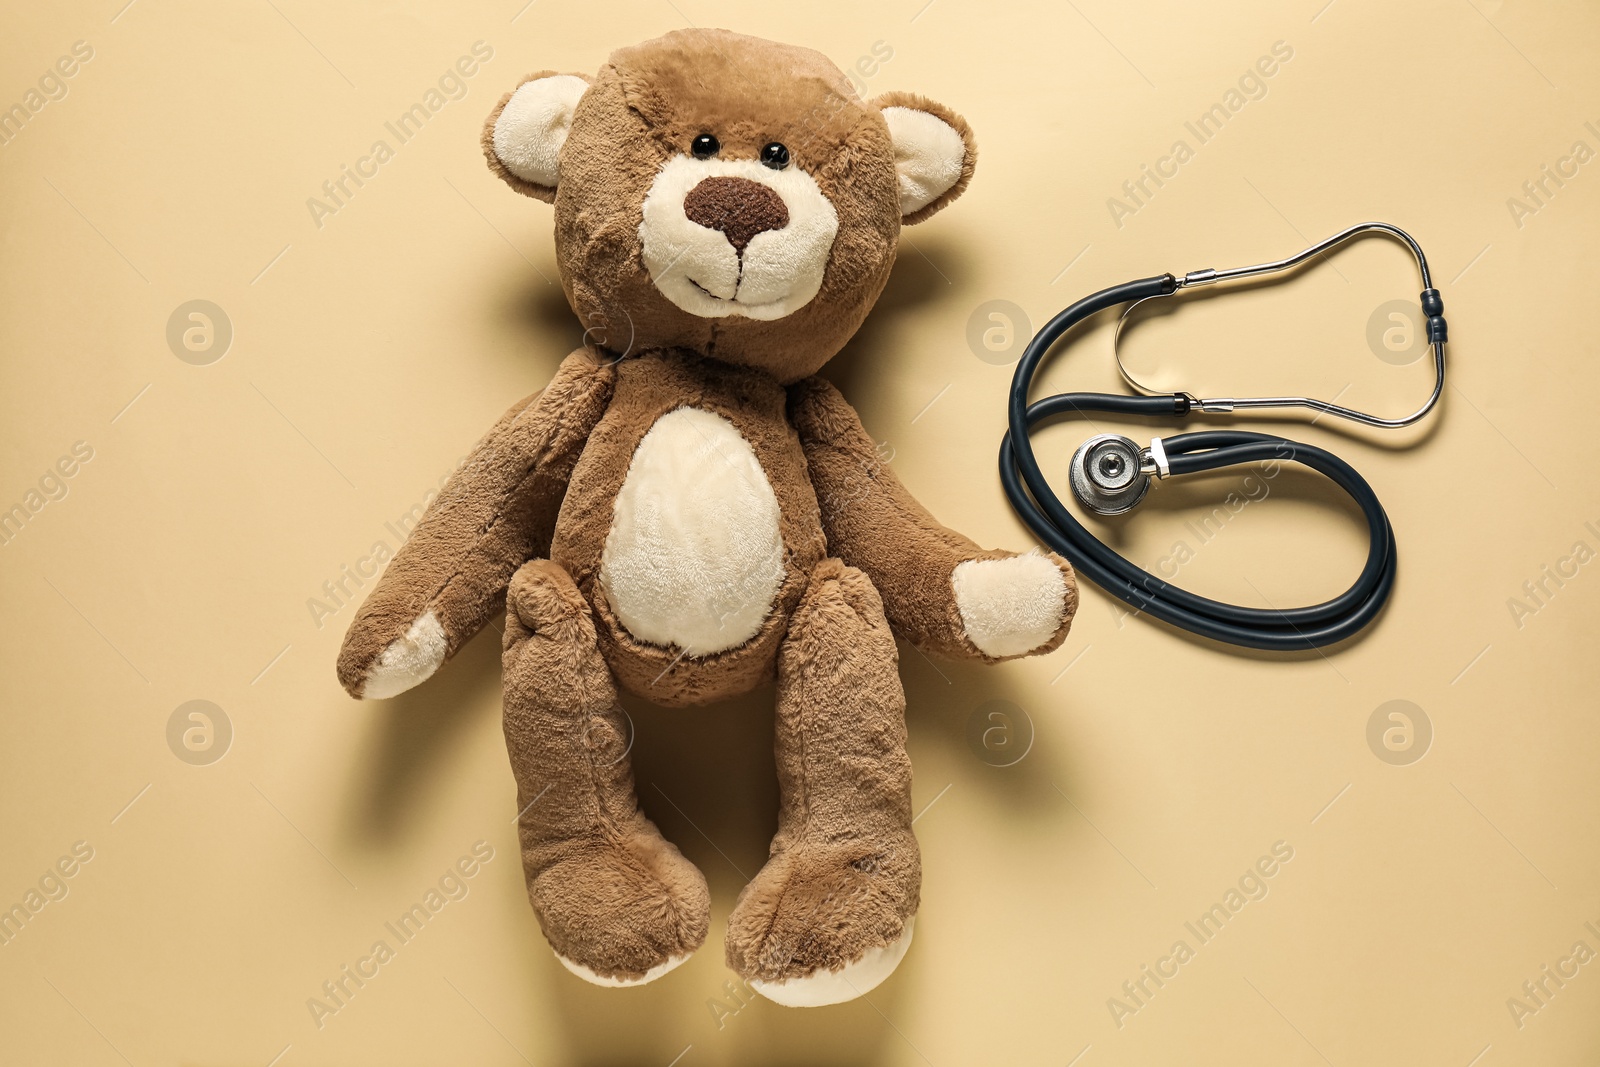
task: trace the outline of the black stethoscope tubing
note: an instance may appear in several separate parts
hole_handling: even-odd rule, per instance
[[[1029,342],[1014,373],[1008,405],[1009,429],[1000,446],[999,463],[1003,488],[1014,509],[1038,538],[1070,561],[1079,572],[1138,611],[1202,636],[1233,645],[1273,651],[1311,650],[1339,642],[1361,631],[1381,610],[1394,585],[1397,565],[1395,538],[1387,515],[1369,484],[1353,467],[1325,449],[1273,435],[1235,430],[1201,431],[1163,439],[1171,474],[1178,475],[1255,462],[1298,462],[1327,476],[1355,499],[1369,527],[1369,555],[1356,581],[1341,594],[1320,604],[1284,609],[1243,607],[1196,595],[1137,566],[1099,541],[1060,501],[1038,465],[1030,435],[1035,425],[1052,416],[1090,412],[1158,418],[1183,418],[1191,412],[1192,398],[1185,394],[1138,396],[1096,393],[1063,393],[1028,404],[1027,396],[1036,371],[1055,343],[1077,324],[1099,312],[1129,302],[1173,294],[1180,282],[1168,274],[1109,287],[1074,303],[1051,319]]]

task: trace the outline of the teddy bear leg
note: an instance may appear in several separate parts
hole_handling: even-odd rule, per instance
[[[909,946],[920,890],[920,854],[911,829],[911,767],[905,748],[904,697],[898,674],[896,647],[878,594],[865,574],[832,558],[817,566],[779,653],[776,750],[781,799],[779,826],[768,862],[741,894],[730,920],[726,960],[758,993],[787,1006],[817,1006],[850,1000],[871,990],[893,971]]]
[[[627,731],[612,677],[600,654],[590,610],[567,572],[548,560],[524,563],[509,583],[504,641],[504,731],[518,791],[520,845],[530,900],[545,936],[566,968],[588,981],[607,986],[634,985],[653,980],[680,964],[704,942],[709,922],[709,897],[704,877],[639,810],[635,797]]]

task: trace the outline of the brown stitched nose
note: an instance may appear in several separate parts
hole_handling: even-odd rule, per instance
[[[789,221],[787,209],[779,194],[765,184],[738,177],[708,177],[696,185],[685,197],[684,210],[690,220],[704,227],[722,232],[737,251],[741,254],[752,238],[760,233],[785,227]]]

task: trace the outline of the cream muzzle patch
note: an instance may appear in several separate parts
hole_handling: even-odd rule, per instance
[[[710,318],[738,315],[759,320],[781,319],[806,305],[820,290],[838,226],[837,212],[809,174],[795,165],[778,171],[753,160],[697,159],[682,154],[668,161],[658,172],[644,200],[640,233],[644,262],[655,285],[674,305],[693,315]],[[749,198],[760,202],[743,211],[731,204],[728,219],[720,227],[695,220],[714,221],[707,213],[693,210],[696,202],[712,198],[695,195],[705,181],[734,178],[761,188],[744,187]],[[725,201],[737,195],[733,183],[724,183],[716,198]],[[774,194],[782,210],[770,205]]]

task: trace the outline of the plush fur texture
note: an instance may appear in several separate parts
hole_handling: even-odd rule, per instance
[[[562,92],[562,80],[572,78],[587,83],[590,79],[584,75],[543,71],[528,76],[512,91],[505,94],[492,111],[480,135],[480,145],[491,170],[517,191],[545,202],[553,202],[555,198],[555,179],[542,165],[538,170],[520,165],[523,161],[544,163],[553,159],[559,172],[560,151],[570,130],[572,115],[538,115],[547,102],[565,100],[568,94]],[[496,147],[496,138],[510,138],[513,126],[520,126],[524,135],[531,131],[543,130],[549,139],[528,144],[519,151],[512,151],[510,161],[502,159]],[[510,122],[502,123],[507,111],[522,90],[542,82],[550,82],[545,91],[527,100],[531,114],[517,115],[515,108]],[[549,179],[546,185],[537,179]]]
[[[726,946],[728,965],[745,978],[779,982],[839,969],[862,958],[867,950],[896,943],[919,906],[920,854],[911,829],[911,766],[905,752],[904,697],[897,672],[898,654],[881,599],[866,575],[832,558],[816,567],[779,656],[776,749],[781,804],[770,860],[743,891],[730,918]]]
[[[1040,555],[1031,554],[1002,559],[972,560],[956,565],[951,581],[963,629],[969,641],[988,657],[1001,658],[1027,654],[1051,640],[1067,610],[1068,577],[1059,570],[1054,561]]]
[[[652,644],[683,649],[690,657],[701,657],[745,644],[759,630],[785,572],[779,505],[757,456],[728,419],[699,408],[684,405],[657,419],[637,447],[613,509],[613,519],[602,556],[599,585],[627,631]]]
[[[895,636],[932,653],[990,661],[1052,650],[1064,639],[1077,603],[1071,568],[1055,556],[987,551],[933,519],[882,462],[853,408],[816,371],[849,340],[880,293],[893,263],[901,226],[930,218],[967,187],[977,150],[969,127],[948,108],[907,93],[860,101],[841,72],[817,52],[714,30],[685,30],[616,52],[594,77],[535,74],[505,96],[489,117],[481,139],[492,170],[518,192],[555,204],[555,246],[565,292],[593,347],[567,357],[544,392],[513,407],[479,444],[426,513],[354,620],[338,660],[339,679],[353,696],[387,696],[423,679],[505,605],[504,720],[529,899],[545,936],[568,971],[604,985],[632,985],[665,975],[705,940],[710,912],[704,878],[637,809],[619,687],[671,707],[742,694],[776,676],[780,826],[767,863],[737,900],[725,942],[728,965],[781,1004],[824,1004],[864,992],[891,972],[908,944],[921,893]],[[763,145],[785,145],[786,167],[761,162]],[[699,134],[715,136],[717,151],[690,153]]]
[[[565,567],[594,608],[601,649],[622,687],[668,707],[699,704],[743,693],[769,679],[789,618],[804,591],[811,568],[828,554],[815,499],[807,474],[807,457],[786,415],[786,391],[768,375],[679,351],[654,351],[619,362],[611,404],[593,430],[575,468],[555,529],[549,557]],[[785,574],[761,611],[761,625],[744,644],[697,658],[678,648],[654,644],[627,630],[599,581],[606,542],[615,524],[615,506],[642,439],[662,417],[688,406],[727,420],[743,439],[759,463],[777,501]],[[705,537],[705,530],[688,524],[721,519],[690,509],[680,513],[684,541]],[[737,467],[723,464],[727,476],[739,478]],[[767,584],[761,580],[752,591],[764,593]]]
[[[393,643],[404,642],[415,621],[432,611],[443,631],[447,658],[502,608],[510,576],[525,560],[546,556],[569,477],[590,431],[605,410],[615,378],[615,366],[585,349],[568,356],[546,390],[512,407],[477,446],[434,501],[356,615],[337,661],[339,680],[352,694],[362,695],[372,667]]]
[[[569,576],[553,562],[538,560],[523,565],[511,581],[504,639],[505,733],[513,771],[519,783],[519,835],[531,902],[547,939],[558,955],[606,979],[632,979],[689,954],[704,941],[709,921],[709,896],[703,877],[636,807],[627,735],[611,676],[599,652],[589,608]]]
[[[681,156],[661,167],[646,196],[640,230],[643,259],[654,283],[679,309],[708,318],[741,317],[762,320],[782,319],[813,300],[821,288],[839,227],[838,215],[815,181],[797,166],[777,172],[752,160],[698,159]]]
[[[557,183],[560,150],[570,129],[573,109],[587,88],[586,80],[572,75],[553,75],[523,83],[502,109],[494,124],[486,129],[492,151],[507,173],[534,187],[553,189]]]
[[[830,550],[868,575],[883,596],[887,615],[896,632],[925,650],[954,658],[979,658],[991,661],[1053,650],[1064,640],[1076,606],[1075,580],[1069,563],[1052,554],[1042,557],[1059,571],[1060,611],[1047,638],[1019,651],[990,652],[973,643],[957,600],[953,577],[958,567],[973,560],[1007,560],[1013,553],[983,550],[971,540],[941,525],[914,499],[879,457],[875,445],[852,408],[831,382],[814,377],[790,388],[790,415],[802,439]],[[1009,636],[992,630],[986,632],[1010,646]],[[1030,632],[1035,620],[1025,620]]]
[[[387,647],[368,673],[360,694],[365,699],[386,699],[408,690],[427,678],[442,664],[447,652],[447,640],[438,618],[431,610],[414,621],[405,634]]]
[[[946,123],[926,112],[904,107],[890,107],[882,110],[895,144],[899,177],[900,208],[903,216],[913,214],[934,201],[943,190],[952,186],[961,176],[962,147],[959,135]]]
[[[913,917],[907,919],[902,935],[890,944],[870,949],[858,959],[842,965],[836,970],[819,969],[806,975],[768,981],[757,978],[746,979],[749,986],[767,998],[786,1007],[820,1007],[841,1003],[860,997],[873,990],[892,974],[909,949],[912,941],[915,921]]]
[[[781,381],[794,381],[817,371],[854,333],[883,288],[892,266],[899,228],[898,181],[887,125],[878,112],[860,101],[838,69],[818,53],[717,31],[679,31],[653,42],[617,51],[580,102],[562,156],[562,174],[556,197],[556,247],[564,285],[580,319],[603,331],[609,346],[622,350],[630,336],[664,347],[679,347],[762,369]],[[686,154],[694,137],[710,130],[721,142],[719,158],[754,160],[765,143],[779,141],[833,205],[839,220],[823,280],[814,299],[782,319],[707,318],[683,310],[665,297],[641,265],[642,197],[663,165]]]

